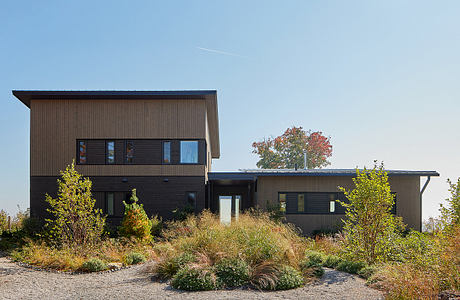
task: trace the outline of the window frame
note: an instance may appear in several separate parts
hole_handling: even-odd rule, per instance
[[[115,146],[116,148],[116,144],[115,140],[105,140],[105,164],[110,165],[115,165],[116,163],[116,151]],[[109,162],[109,156],[108,158],[109,152],[109,151],[108,147],[109,143],[113,143],[113,162]]]
[[[162,150],[161,159],[161,163],[167,165],[171,165],[172,163],[172,141],[170,140],[166,140],[162,141]],[[166,143],[169,143],[169,162],[165,162],[165,147]]]
[[[344,192],[311,192],[289,191],[278,191],[278,202],[281,193],[286,195],[286,210],[284,213],[287,215],[299,215],[297,214],[304,215],[345,215],[345,211],[344,213],[338,212],[338,208],[341,206],[335,201],[335,211],[330,213],[330,200],[328,196],[327,202],[327,211],[323,212],[310,212],[306,211],[308,206],[308,194],[335,194],[335,200],[341,200],[340,195]],[[295,194],[295,206],[297,209],[297,211],[287,211],[290,206],[288,203],[290,194]],[[298,211],[298,195],[304,194],[304,211]],[[292,202],[292,197],[291,200]]]
[[[87,165],[88,163],[88,145],[87,140],[83,139],[77,139],[77,143],[76,148],[77,148],[76,150],[78,158],[77,159],[77,164],[80,165]],[[80,144],[80,143],[84,143],[85,149],[85,162],[81,162]]]
[[[200,147],[199,140],[194,139],[192,140],[179,140],[179,164],[182,165],[199,165],[200,163]],[[195,162],[182,162],[182,142],[194,142],[196,143],[197,151],[197,161]]]

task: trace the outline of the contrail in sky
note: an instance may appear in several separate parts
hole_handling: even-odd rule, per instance
[[[233,53],[223,51],[212,49],[200,47],[195,47],[198,49],[209,52],[225,55],[239,57],[246,58],[248,57],[244,56]]]

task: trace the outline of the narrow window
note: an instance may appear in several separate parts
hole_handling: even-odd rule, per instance
[[[186,196],[187,205],[193,208],[195,208],[196,201],[197,195],[197,193],[195,192],[188,192],[187,191]]]
[[[86,164],[87,160],[87,153],[86,142],[84,141],[79,141],[79,163],[82,164]]]
[[[115,162],[115,142],[113,141],[107,141],[106,144],[106,163],[109,164],[114,164]]]
[[[335,201],[330,201],[330,207],[329,209],[330,213],[334,213],[335,211]]]
[[[127,141],[126,144],[126,163],[133,163],[134,155],[134,145],[132,141]]]
[[[281,212],[285,213],[286,211],[286,196],[288,196],[284,193],[280,193],[279,196],[279,208]]]
[[[107,213],[109,216],[113,216],[114,214],[114,193],[112,192],[108,192],[106,195],[106,207]]]
[[[167,141],[166,140],[163,144],[163,163],[167,164],[171,163],[171,142]]]
[[[198,141],[181,141],[180,144],[180,162],[184,164],[191,163],[198,163]]]
[[[298,200],[297,206],[298,208],[298,212],[304,212],[305,208],[305,203],[304,194],[298,194],[297,200]]]

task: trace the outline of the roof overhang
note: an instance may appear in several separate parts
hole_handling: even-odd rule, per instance
[[[172,91],[56,91],[34,90],[13,90],[12,93],[16,97],[29,108],[31,100],[50,100],[57,99],[76,100],[87,99],[95,100],[99,99],[103,100],[110,99],[118,100],[135,99],[156,99],[160,100],[171,99],[202,99],[206,101],[208,125],[211,142],[211,154],[212,158],[220,158],[220,152],[219,129],[218,115],[217,94],[216,90],[194,90]]]

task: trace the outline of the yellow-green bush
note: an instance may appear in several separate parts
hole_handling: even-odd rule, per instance
[[[143,208],[143,204],[138,204],[138,199],[136,195],[136,189],[133,189],[130,201],[132,203],[127,203],[123,201],[125,208],[124,216],[121,225],[119,229],[119,235],[127,237],[135,237],[143,241],[149,242],[152,238],[151,232],[152,226],[152,221],[148,217]]]

